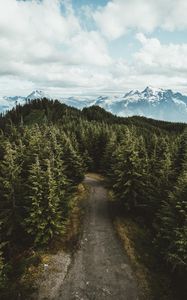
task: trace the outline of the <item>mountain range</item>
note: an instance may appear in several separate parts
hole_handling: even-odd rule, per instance
[[[125,117],[128,116],[139,115],[155,119],[177,122],[187,122],[187,96],[184,95],[178,92],[176,93],[169,89],[157,89],[150,87],[146,87],[143,91],[133,90],[123,95],[119,96],[110,96],[88,97],[76,96],[78,97],[62,97],[58,98],[59,101],[71,106],[81,109],[87,107],[95,105],[99,106],[112,113],[116,115]],[[45,92],[37,90],[25,97],[21,96],[8,97],[6,96],[0,99],[0,111],[2,112],[11,109],[16,103],[23,104],[28,100],[39,99],[43,98],[54,99],[54,97],[48,96]]]

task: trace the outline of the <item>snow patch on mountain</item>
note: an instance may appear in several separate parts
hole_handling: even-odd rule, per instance
[[[51,97],[44,92],[40,90],[36,90],[34,91],[26,97],[27,100],[31,99],[29,100],[39,99],[46,98],[51,99]]]
[[[52,99],[49,95],[44,92],[40,90],[35,90],[27,96],[26,97],[22,96],[5,96],[0,98],[0,112],[3,112],[11,109],[15,106],[19,104],[23,105],[24,104],[29,100],[40,99],[45,98]]]
[[[179,92],[175,93],[170,89],[155,88],[151,87],[146,87],[143,91],[136,90],[132,90],[125,94],[112,96],[108,95],[102,95],[98,97],[86,96],[58,97],[59,101],[68,105],[76,108],[81,109],[95,105],[99,106],[112,113],[119,116],[127,116],[140,115],[152,118],[164,120],[169,121],[178,121],[187,122],[187,96],[183,95]],[[11,108],[17,104],[23,104],[29,100],[46,98],[51,99],[55,99],[55,97],[51,97],[43,91],[39,90],[35,90],[30,94],[26,97],[19,96],[11,97],[3,97],[0,101],[0,111],[5,111]]]

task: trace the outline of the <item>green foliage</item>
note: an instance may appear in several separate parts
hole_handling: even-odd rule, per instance
[[[5,264],[3,254],[3,248],[5,245],[5,243],[1,243],[0,246],[0,291],[6,286],[7,280],[5,268]]]
[[[0,208],[1,230],[1,236],[3,242],[8,241],[8,255],[11,255],[11,252],[14,251],[14,245],[16,240],[18,239],[19,235],[17,235],[20,229],[20,222],[22,214],[22,208],[19,204],[20,182],[21,184],[20,177],[20,166],[17,162],[17,158],[18,154],[16,147],[6,140],[2,146],[3,150],[3,157],[0,163]]]
[[[180,176],[173,192],[169,193],[168,198],[163,202],[159,211],[158,216],[159,229],[156,237],[155,242],[161,254],[163,254],[166,261],[171,265],[172,269],[177,269],[187,271],[187,169]]]
[[[73,195],[75,188],[84,178],[85,171],[96,171],[107,175],[116,199],[121,205],[126,213],[130,213],[143,222],[143,226],[147,226],[151,233],[153,244],[162,262],[168,266],[177,277],[179,272],[183,279],[187,274],[186,266],[187,254],[187,189],[187,128],[186,124],[176,124],[138,117],[122,118],[113,115],[96,106],[79,110],[67,106],[57,101],[51,101],[45,99],[30,101],[23,106],[19,105],[4,116],[0,116],[0,228],[0,244],[4,245],[0,254],[0,285],[3,281],[5,267],[19,253],[30,247],[40,247],[48,245],[50,241],[60,235],[63,236],[64,222],[68,216],[69,208],[69,201]]]
[[[67,177],[68,178],[73,182],[78,184],[79,183],[83,180],[84,176],[84,164],[82,159],[75,149],[73,147],[71,143],[67,137],[65,140],[64,138],[63,144],[62,159],[66,162],[65,165],[65,169],[64,171]]]
[[[48,244],[51,239],[55,236],[60,234],[63,230],[63,224],[62,219],[63,211],[60,211],[59,203],[60,201],[57,188],[57,182],[55,181],[51,166],[50,160],[46,159],[44,162],[44,170],[42,170],[38,157],[37,157],[35,163],[31,167],[30,174],[28,182],[29,186],[29,190],[28,197],[31,203],[31,207],[29,209],[29,216],[25,219],[26,229],[29,234],[34,237],[34,245],[44,245]]]
[[[67,137],[64,129],[60,126],[41,124],[33,124],[29,121],[29,126],[18,126],[17,128],[10,124],[2,133],[0,137],[0,233],[0,244],[4,246],[0,254],[0,281],[2,285],[6,274],[9,281],[13,273],[12,271],[5,272],[7,268],[12,269],[12,264],[18,255],[29,248],[35,248],[47,246],[53,239],[59,236],[63,237],[64,229],[64,225],[69,213],[69,202],[72,197],[78,183],[83,180],[85,166],[78,149],[76,141]]]

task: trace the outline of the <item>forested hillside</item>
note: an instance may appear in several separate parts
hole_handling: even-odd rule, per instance
[[[13,275],[14,259],[18,254],[28,249],[35,249],[47,246],[51,241],[64,233],[64,223],[67,217],[69,208],[68,203],[74,192],[76,187],[83,179],[86,171],[95,171],[106,175],[108,179],[116,200],[126,213],[140,219],[151,231],[152,238],[150,242],[156,251],[159,260],[171,273],[174,278],[181,283],[181,288],[185,289],[185,281],[187,274],[187,125],[180,123],[161,122],[141,117],[122,118],[114,116],[103,109],[95,106],[80,111],[55,101],[44,99],[29,102],[23,106],[18,106],[11,111],[0,117],[0,237],[0,288],[5,291]]]

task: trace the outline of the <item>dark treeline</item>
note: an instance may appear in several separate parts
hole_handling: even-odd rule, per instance
[[[78,184],[83,180],[86,170],[101,172],[107,176],[114,193],[115,199],[123,207],[124,212],[139,219],[151,232],[152,239],[151,243],[160,262],[171,272],[172,276],[181,283],[181,287],[185,288],[185,279],[187,275],[187,128],[186,124],[162,122],[142,117],[121,118],[114,116],[98,107],[85,108],[82,112],[55,101],[45,99],[29,102],[23,106],[18,106],[0,118],[0,229],[1,233],[0,250],[0,287],[6,286],[11,277],[11,265],[17,254],[29,248],[36,248],[48,245],[56,237],[63,236],[64,226],[69,210],[69,200],[73,195]]]

